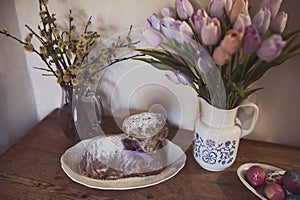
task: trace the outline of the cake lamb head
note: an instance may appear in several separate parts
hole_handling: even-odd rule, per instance
[[[143,113],[135,114],[128,117],[123,121],[122,128],[124,132],[128,135],[128,139],[133,147],[134,148],[138,149],[143,152],[151,152],[161,147],[162,143],[166,138],[168,134],[168,128],[166,122],[166,117],[160,113],[144,112]]]

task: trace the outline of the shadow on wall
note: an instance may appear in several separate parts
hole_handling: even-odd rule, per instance
[[[0,38],[0,112],[0,155],[5,152],[8,148],[16,142],[30,129],[37,123],[37,115],[35,103],[31,81],[26,64],[24,49],[14,41],[1,35]],[[6,26],[10,31],[19,35],[18,24],[14,3],[14,1],[0,1],[0,26]]]

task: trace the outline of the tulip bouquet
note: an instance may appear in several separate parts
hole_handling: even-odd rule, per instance
[[[280,11],[282,0],[263,0],[256,14],[251,18],[248,7],[248,0],[212,0],[207,8],[199,8],[197,11],[188,0],[176,0],[175,4],[175,8],[163,8],[160,15],[154,14],[148,18],[150,26],[142,32],[143,38],[154,48],[150,49],[139,49],[139,51],[148,57],[134,58],[144,61],[161,70],[165,70],[166,77],[176,84],[180,84],[190,85],[195,89],[199,96],[205,99],[214,106],[224,109],[231,109],[241,104],[248,96],[262,88],[253,87],[253,83],[259,79],[270,69],[281,64],[285,61],[300,54],[299,48],[300,44],[295,44],[295,41],[300,31],[298,30],[288,33],[283,33],[287,22],[288,15],[285,11]],[[225,98],[225,105],[220,105],[219,100]],[[212,95],[212,91],[219,90],[216,95]]]

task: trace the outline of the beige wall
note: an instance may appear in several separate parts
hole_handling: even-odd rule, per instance
[[[265,88],[252,97],[256,102],[260,109],[260,116],[256,127],[254,133],[249,136],[250,139],[269,141],[277,143],[290,144],[288,145],[300,146],[300,103],[300,70],[299,66],[300,60],[300,56],[298,56],[269,71],[258,83],[256,84]],[[300,25],[299,17],[300,1],[296,0],[284,0],[281,9],[289,13],[289,20],[286,29],[289,31],[299,29]],[[259,1],[255,0],[253,5],[253,10],[254,10]],[[300,38],[296,41],[300,42]]]
[[[53,78],[45,77],[41,77],[41,72],[32,68],[32,66],[41,66],[44,64],[34,55],[22,53],[22,48],[17,48],[16,42],[8,41],[0,37],[1,52],[0,57],[0,70],[1,81],[0,90],[1,102],[0,106],[1,110],[1,124],[9,124],[18,122],[18,131],[14,131],[10,125],[6,130],[1,127],[1,142],[5,145],[0,146],[0,152],[15,141],[8,139],[9,137],[19,138],[37,119],[40,120],[55,108],[59,106],[60,98],[60,88]],[[300,146],[300,139],[299,135],[300,125],[300,94],[299,90],[300,80],[299,56],[289,61],[267,73],[257,84],[266,88],[252,97],[260,108],[261,112],[255,131],[247,138],[299,146]],[[113,34],[127,29],[131,23],[135,27],[145,27],[146,23],[146,18],[154,12],[158,12],[162,7],[174,5],[175,0],[88,0],[84,1],[80,0],[50,0],[50,9],[58,14],[58,20],[64,19],[70,7],[76,13],[80,13],[80,20],[85,19],[92,14],[95,27],[101,27],[102,36],[107,37]],[[4,25],[15,32],[20,32],[23,39],[26,33],[24,26],[25,22],[35,28],[39,21],[37,17],[38,9],[38,0],[1,0],[0,26]],[[287,30],[293,30],[300,26],[299,20],[300,0],[284,0],[282,8],[289,13],[289,20]],[[194,110],[188,110],[185,114],[179,117],[175,117],[173,121],[184,126],[192,129],[191,125],[193,121]],[[116,84],[119,80],[123,69],[115,68],[108,71],[107,76]],[[162,80],[160,74],[156,80],[166,85],[174,94],[181,93],[182,88],[174,87]],[[252,12],[261,0],[251,0]],[[124,95],[120,97],[119,101],[123,102],[127,101],[128,94],[124,91]],[[186,92],[187,99],[192,99],[196,97],[191,92]],[[141,104],[138,99],[134,99],[138,102],[130,105],[151,106],[147,104]],[[20,108],[16,112],[12,112],[13,108],[17,103]],[[7,115],[3,110],[11,112],[11,116]],[[170,110],[169,116],[174,116],[172,109]],[[110,90],[105,90],[106,95],[110,94]],[[11,55],[14,55],[14,59],[11,59]],[[158,72],[152,71],[152,75]],[[16,93],[17,89],[22,91]],[[22,103],[18,102],[23,98]],[[138,76],[143,76],[143,74],[138,74]],[[26,116],[23,120],[21,116]],[[27,69],[23,67],[26,65]]]

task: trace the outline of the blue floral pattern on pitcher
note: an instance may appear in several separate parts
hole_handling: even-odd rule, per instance
[[[213,165],[214,164],[218,163],[224,165],[233,162],[234,158],[234,151],[236,147],[236,141],[234,140],[230,141],[230,140],[220,143],[216,143],[216,141],[209,139],[204,142],[203,138],[200,137],[198,133],[196,133],[194,143],[194,153],[196,158],[201,158],[205,163]]]

